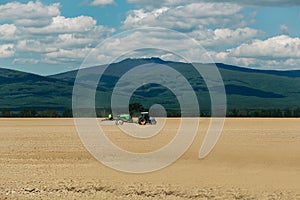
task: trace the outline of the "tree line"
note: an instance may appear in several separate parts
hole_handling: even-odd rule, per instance
[[[286,117],[300,117],[300,108],[295,108],[293,109],[288,108],[284,109],[234,109],[227,111],[227,116],[230,117],[279,117],[277,118]]]
[[[61,110],[50,109],[44,110],[29,109],[25,109],[18,111],[12,111],[7,108],[3,108],[0,113],[0,117],[7,118],[61,118],[59,117],[72,118],[73,116],[72,109],[68,108]],[[300,117],[300,108],[293,109],[232,109],[228,110],[226,116],[229,117],[279,117],[277,118],[284,117]],[[140,112],[147,111],[141,104],[135,103],[129,105],[129,111],[131,116],[135,117],[139,116]],[[97,117],[107,117],[111,112],[111,110],[107,108],[100,109],[96,109],[96,113]],[[180,110],[176,109],[166,109],[167,115],[169,117],[180,117],[181,115]],[[210,111],[201,111],[200,117],[210,117],[211,115]]]
[[[73,117],[72,113],[72,109],[66,109],[62,111],[52,109],[46,110],[27,109],[23,109],[19,111],[11,111],[11,110],[7,108],[3,108],[1,111],[1,117],[12,118],[40,118],[38,117],[45,118],[51,118],[68,117]]]

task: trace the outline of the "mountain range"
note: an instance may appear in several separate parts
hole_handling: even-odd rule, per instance
[[[252,69],[218,63],[216,63],[224,82],[227,96],[227,106],[229,110],[236,109],[291,109],[300,108],[300,70],[284,71]],[[51,109],[60,111],[72,107],[72,94],[74,82],[77,74],[77,70],[67,72],[48,76],[44,76],[6,69],[0,69],[0,108],[7,108],[11,110],[18,111],[24,109],[33,109],[40,110]],[[208,91],[205,83],[203,79],[192,66],[190,63],[166,61],[156,58],[140,58],[138,59],[126,59],[120,62],[110,64],[101,79],[97,88],[96,99],[96,107],[109,109],[111,96],[112,91],[119,79],[123,74],[137,66],[144,64],[159,64],[166,65],[176,70],[188,80],[196,93],[198,98],[201,110],[210,110],[210,100]],[[131,98],[132,103],[136,102],[141,104],[146,108],[156,103],[162,104],[169,109],[179,109],[178,101],[172,92],[166,87],[156,84],[148,84],[141,87],[135,91]],[[95,66],[93,67],[85,68],[85,77],[81,77],[87,81],[96,77],[97,71],[105,66]],[[201,67],[210,67],[210,64],[204,64],[194,63]],[[125,91],[127,86],[124,86]]]

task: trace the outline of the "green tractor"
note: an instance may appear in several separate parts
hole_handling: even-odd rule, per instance
[[[149,112],[141,112],[141,114],[138,119],[138,124],[143,125],[150,124],[155,125],[156,123],[156,122],[155,118],[151,117],[150,118]]]

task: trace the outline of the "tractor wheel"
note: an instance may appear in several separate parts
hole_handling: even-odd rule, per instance
[[[145,125],[146,124],[146,120],[145,119],[141,119],[139,123],[141,125]]]
[[[151,124],[154,125],[158,122],[154,119],[151,119]]]
[[[116,125],[123,125],[124,122],[121,120],[117,120],[116,123]]]

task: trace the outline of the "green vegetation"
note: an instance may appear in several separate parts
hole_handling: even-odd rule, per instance
[[[265,116],[276,117],[299,117],[300,100],[300,71],[284,71],[256,70],[243,68],[222,64],[217,64],[219,70],[222,76],[224,82],[227,95],[227,106],[228,110],[227,115],[234,117],[242,117],[246,116],[253,117]],[[73,71],[56,75],[45,77],[12,70],[0,69],[0,109],[2,117],[72,117],[72,93],[74,81],[76,77],[77,71]],[[170,62],[161,60],[157,58],[149,58],[147,59],[127,59],[117,63],[111,64],[104,73],[97,88],[95,99],[97,116],[107,116],[111,111],[110,105],[112,91],[121,76],[136,66],[143,64],[160,64],[167,65],[176,70],[186,78],[194,89],[198,99],[201,112],[201,116],[210,116],[210,99],[208,90],[204,81],[194,68],[189,63]],[[167,88],[158,84],[146,84],[137,89],[131,97],[129,110],[133,116],[137,115],[140,111],[149,109],[154,104],[161,104],[166,109],[168,116],[180,116],[180,107],[176,96]],[[96,78],[97,73],[102,66],[95,66],[97,67],[86,68],[84,77],[85,83],[82,87],[85,90],[89,90],[89,85],[94,78]],[[122,87],[126,93],[130,86],[130,82]],[[169,74],[158,74],[159,78],[163,80]],[[195,64],[201,67],[212,67],[208,64]],[[139,77],[134,77],[133,81],[139,80]]]
[[[235,109],[227,111],[227,117],[275,117],[273,118],[282,117],[300,117],[300,107],[295,109]],[[6,108],[0,112],[0,117],[11,118],[11,117],[18,118],[24,118],[22,117],[31,118],[37,117],[40,118],[56,118],[58,117],[69,118],[73,117],[71,109],[67,109],[61,112],[54,110],[48,110],[38,111],[33,109],[31,110],[25,109],[18,112],[15,111],[13,112]],[[134,103],[129,106],[133,109],[130,109],[130,116],[136,117],[141,114],[139,113],[148,109],[143,108],[142,105],[138,103]],[[111,109],[97,109],[96,112],[97,117],[107,117],[111,113]],[[180,110],[167,110],[167,117],[181,117]],[[205,111],[200,113],[200,117],[210,117],[210,111]],[[135,109],[137,108],[141,108],[143,109]]]
[[[133,103],[129,105],[129,109],[130,115],[134,117],[138,117],[140,114],[140,112],[145,111],[145,109],[142,104],[138,103]]]

